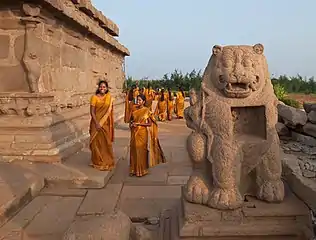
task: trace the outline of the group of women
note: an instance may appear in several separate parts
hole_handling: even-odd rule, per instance
[[[167,91],[164,89],[154,91],[148,84],[148,87],[139,89],[135,84],[126,94],[125,109],[125,123],[129,122],[130,117],[133,111],[135,103],[137,106],[136,99],[138,95],[145,95],[145,105],[151,112],[153,109],[153,101],[156,100],[157,104],[154,111],[154,115],[157,120],[161,121],[172,120],[174,113],[178,119],[182,119],[184,115],[184,106],[185,94],[182,88],[180,86],[178,92],[173,93],[170,88]]]
[[[151,88],[139,90],[137,87],[133,87],[127,94],[127,99],[125,113],[125,122],[129,124],[131,132],[130,145],[130,175],[140,177],[148,174],[148,168],[166,162],[166,160],[158,139],[158,128],[155,116],[151,110],[153,101],[155,100],[156,94]],[[90,103],[91,122],[90,123],[90,143],[92,167],[102,171],[111,171],[115,166],[113,150],[114,132],[113,105],[113,99],[110,94],[108,88],[108,84],[104,81],[100,81],[96,93],[92,97]],[[161,90],[158,100],[158,115],[163,115],[163,109],[166,109],[165,105],[169,106],[167,101],[174,101]],[[179,118],[183,117],[183,111],[178,116]],[[158,116],[160,120],[164,119]]]

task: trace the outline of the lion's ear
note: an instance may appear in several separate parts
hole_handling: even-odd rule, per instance
[[[212,49],[212,54],[216,56],[217,55],[222,52],[222,47],[218,45],[214,45]]]
[[[263,54],[264,50],[264,46],[262,44],[258,43],[257,45],[256,43],[253,47],[254,52],[258,54]]]

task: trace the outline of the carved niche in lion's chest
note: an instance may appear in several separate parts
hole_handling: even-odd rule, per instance
[[[250,107],[231,107],[231,111],[233,119],[233,125],[234,137],[239,140],[245,141],[260,140],[267,140],[266,127],[266,121],[265,106],[252,106]]]

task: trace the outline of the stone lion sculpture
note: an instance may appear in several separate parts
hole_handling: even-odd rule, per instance
[[[279,154],[279,139],[275,127],[277,120],[277,113],[276,106],[278,101],[274,93],[262,44],[257,44],[253,46],[214,46],[212,55],[205,70],[203,77],[200,96],[194,91],[190,92],[191,97],[190,106],[185,111],[186,125],[193,130],[187,140],[187,147],[189,155],[193,163],[193,172],[184,190],[185,197],[189,202],[206,205],[213,208],[225,210],[239,208],[243,204],[245,195],[251,195],[268,202],[281,202],[284,197],[284,185],[281,179],[282,166]]]

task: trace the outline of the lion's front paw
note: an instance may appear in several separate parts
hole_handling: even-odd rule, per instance
[[[209,197],[208,205],[213,208],[223,210],[231,209],[235,209],[241,207],[243,202],[242,196],[241,195],[237,188],[235,189],[226,189],[214,188]]]
[[[266,181],[260,186],[258,191],[257,194],[258,199],[260,199],[269,202],[279,202],[283,201],[284,197],[284,183],[281,181],[283,180],[277,180],[273,181]]]
[[[205,183],[202,177],[198,176],[191,176],[187,183],[187,184],[184,191],[185,197],[189,202],[200,204],[207,204],[208,199],[209,195],[209,189],[207,185]]]

